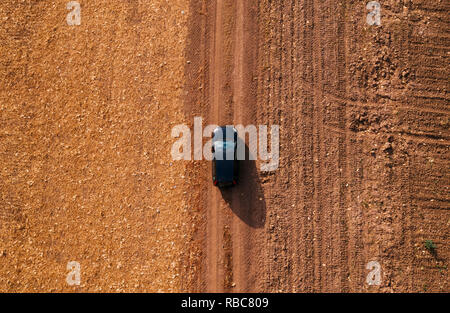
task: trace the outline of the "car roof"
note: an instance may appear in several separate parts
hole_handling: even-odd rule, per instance
[[[233,180],[234,172],[234,160],[216,160],[216,176],[219,181],[223,181],[230,182]]]

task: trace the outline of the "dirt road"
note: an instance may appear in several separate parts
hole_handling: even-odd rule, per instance
[[[204,256],[202,276],[196,290],[237,292],[254,291],[289,291],[293,292],[330,291],[448,291],[448,237],[449,233],[448,152],[449,137],[448,124],[448,26],[444,21],[449,9],[444,3],[383,1],[381,26],[366,25],[367,10],[364,2],[334,1],[196,1],[191,19],[191,44],[188,49],[188,57],[197,60],[194,67],[187,66],[187,77],[202,78],[188,86],[190,91],[198,94],[189,99],[186,106],[188,119],[203,116],[206,124],[280,125],[280,168],[271,174],[259,171],[259,161],[244,161],[241,183],[234,189],[221,191],[211,185],[209,164],[203,164],[203,195],[199,203],[206,215],[203,237]],[[369,285],[365,279],[373,268],[365,268],[371,260],[380,263],[381,285]],[[424,240],[431,240],[437,245],[436,254],[426,251]]]

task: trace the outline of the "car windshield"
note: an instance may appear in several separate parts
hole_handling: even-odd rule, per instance
[[[230,141],[216,141],[214,144],[215,150],[218,151],[223,151],[227,150],[235,148],[234,147],[234,142]]]

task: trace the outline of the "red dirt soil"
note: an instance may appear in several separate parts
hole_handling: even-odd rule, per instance
[[[211,184],[209,165],[205,163],[202,189],[207,190],[199,201],[205,216],[203,239],[203,268],[196,291],[229,292],[448,292],[449,228],[449,85],[449,24],[445,21],[450,9],[446,2],[414,1],[382,1],[382,26],[368,26],[365,19],[367,12],[364,1],[234,1],[219,0],[215,1],[193,1],[188,57],[195,61],[186,67],[187,89],[191,95],[186,102],[186,114],[191,121],[194,116],[203,116],[206,124],[280,125],[280,168],[271,174],[259,171],[259,162],[244,161],[241,182],[235,189],[220,191]],[[381,264],[381,285],[368,285],[365,280],[370,271],[366,266],[372,260]],[[425,240],[432,240],[437,248],[432,254],[424,247]]]

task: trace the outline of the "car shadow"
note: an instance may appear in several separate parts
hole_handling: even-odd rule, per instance
[[[252,228],[261,228],[265,225],[266,217],[266,204],[257,169],[255,160],[250,160],[249,156],[250,154],[247,144],[245,147],[245,160],[239,161],[239,179],[237,185],[229,188],[219,188],[223,198],[234,213],[244,222]],[[238,136],[238,143],[242,143],[241,139]]]

